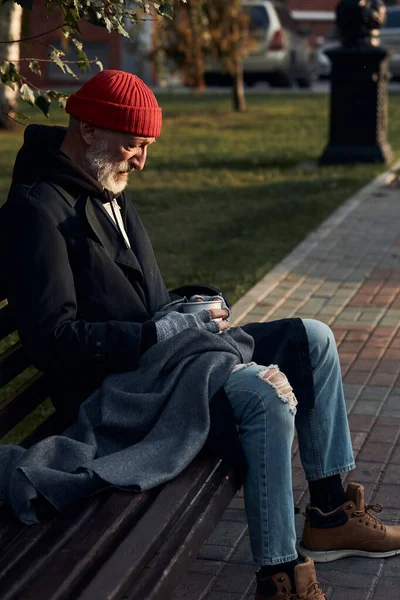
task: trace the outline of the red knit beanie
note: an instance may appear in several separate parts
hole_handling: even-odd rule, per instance
[[[159,137],[161,130],[162,112],[153,93],[141,79],[133,74],[117,70],[103,70],[88,81],[74,94],[69,97],[66,106],[66,112],[88,123],[111,130],[126,132],[145,137]]]

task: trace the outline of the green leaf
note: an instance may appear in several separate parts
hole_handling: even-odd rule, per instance
[[[78,79],[77,75],[76,75],[68,65],[64,63],[64,67],[65,71],[63,71],[67,74],[68,74],[75,79]]]
[[[45,93],[37,96],[35,100],[35,104],[44,114],[47,118],[49,113],[51,101],[50,96]]]
[[[76,66],[79,68],[82,73],[85,73],[88,68],[89,66],[90,68],[90,63],[89,65],[85,62],[81,60],[76,62]]]
[[[79,51],[82,51],[83,45],[83,43],[77,39],[73,37],[72,40],[74,44]]]
[[[96,60],[95,65],[98,66],[99,70],[102,71],[104,69],[103,64],[100,60]]]
[[[113,29],[113,25],[109,18],[104,16],[104,20],[105,26],[108,32],[110,33]]]
[[[29,69],[33,72],[39,76],[41,76],[41,70],[39,62],[35,60],[33,60],[29,62]]]
[[[46,94],[51,98],[57,100],[59,104],[60,107],[65,108],[66,102],[69,96],[61,92],[57,92],[53,90],[47,90]]]
[[[34,91],[30,88],[28,84],[24,83],[20,88],[20,90],[21,98],[28,103],[33,106],[35,105],[35,96]]]
[[[17,119],[24,120],[30,120],[30,117],[21,112],[15,111],[14,114]]]
[[[9,61],[5,61],[1,63],[0,64],[0,74],[5,75],[9,69],[10,63]]]
[[[162,3],[158,8],[158,13],[162,16],[164,16],[168,18],[173,19],[174,10],[172,5],[169,3]]]
[[[61,60],[60,55],[60,51],[55,48],[51,46],[53,49],[49,56],[50,59],[61,69],[64,74],[65,72],[65,65],[63,61]]]
[[[120,23],[118,23],[117,28],[118,33],[121,35],[130,39],[130,35],[124,28]]]

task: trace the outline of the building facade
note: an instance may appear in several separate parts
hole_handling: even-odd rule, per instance
[[[313,32],[313,38],[324,37],[329,33],[335,22],[335,10],[339,0],[286,0],[289,9],[294,19],[306,27],[310,27]]]

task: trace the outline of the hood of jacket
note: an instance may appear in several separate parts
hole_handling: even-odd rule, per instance
[[[71,192],[85,193],[92,197],[96,197],[105,202],[109,202],[111,193],[103,189],[100,184],[59,149],[66,134],[66,127],[33,124],[26,127],[24,135],[24,143],[17,155],[13,171],[12,180],[13,185],[23,184],[30,185],[44,181],[57,184]]]

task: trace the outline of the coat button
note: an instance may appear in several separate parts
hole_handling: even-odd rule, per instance
[[[97,345],[99,347],[102,345],[101,342],[97,342],[96,346]]]

